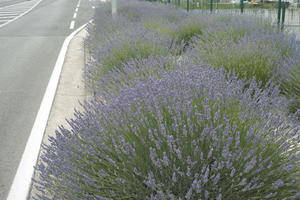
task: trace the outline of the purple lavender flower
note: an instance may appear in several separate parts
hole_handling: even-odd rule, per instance
[[[116,199],[127,196],[133,199],[168,199],[171,195],[172,199],[206,199],[210,198],[223,199],[235,199],[239,197],[254,197],[283,199],[295,196],[299,190],[299,157],[296,153],[299,149],[294,133],[290,132],[298,127],[290,121],[282,108],[286,104],[274,86],[262,91],[256,82],[244,82],[234,77],[228,77],[223,70],[214,70],[204,65],[196,66],[191,65],[188,70],[179,69],[162,74],[161,79],[150,79],[145,82],[137,82],[134,86],[121,89],[119,95],[104,104],[96,100],[84,104],[85,112],[76,116],[70,123],[73,129],[68,131],[62,127],[55,138],[51,138],[51,145],[45,146],[41,162],[37,167],[41,178],[37,181],[40,191],[47,191],[58,199],[97,199],[101,198]],[[219,113],[217,120],[213,113]],[[238,118],[242,113],[244,118]],[[288,169],[284,166],[293,166]],[[279,179],[285,184],[279,183]]]
[[[215,199],[221,200],[246,199],[298,199],[300,189],[299,124],[286,112],[288,104],[287,100],[281,96],[279,88],[269,81],[274,73],[281,74],[280,70],[272,69],[281,65],[272,59],[278,55],[288,55],[292,42],[280,35],[272,32],[264,22],[256,24],[245,17],[236,22],[232,16],[212,16],[211,20],[218,23],[215,28],[207,28],[208,20],[200,21],[196,28],[192,26],[184,27],[184,22],[194,22],[201,18],[195,14],[190,15],[178,10],[166,10],[165,5],[131,1],[121,1],[119,17],[110,19],[108,7],[98,8],[104,12],[97,12],[94,21],[89,28],[90,35],[87,40],[90,56],[86,74],[89,79],[89,86],[96,95],[89,101],[83,103],[83,112],[76,111],[73,119],[69,120],[70,130],[60,126],[55,137],[49,138],[50,145],[44,144],[40,162],[36,166],[39,177],[34,184],[38,192],[34,199],[78,200],[131,199],[173,200],[178,199]],[[169,35],[146,26],[148,18],[157,19],[164,18],[161,24],[168,25],[176,30],[183,28],[183,40],[194,41],[193,36],[198,35],[199,44],[202,38],[210,36],[204,32],[210,30],[218,36],[234,33],[233,37],[221,37],[216,42],[207,40],[202,49],[193,51],[209,53],[213,50],[218,50],[219,57],[199,57],[204,61],[219,67],[215,70],[211,66],[190,61],[191,51],[183,55],[173,54],[169,56],[168,51],[173,48],[174,35]],[[256,65],[247,71],[246,65],[237,62],[237,75],[225,73],[232,66],[223,64],[223,60],[230,61],[237,55],[244,59],[242,53],[261,56],[260,60],[253,63],[268,64],[263,69]],[[253,74],[263,84],[253,81]],[[282,44],[274,39],[284,39]],[[239,80],[241,75],[249,80]],[[260,49],[267,50],[261,55]]]

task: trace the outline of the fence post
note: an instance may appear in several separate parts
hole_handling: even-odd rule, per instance
[[[240,0],[240,8],[242,15],[244,11],[244,0]]]
[[[112,15],[114,18],[117,14],[117,0],[113,0],[111,1],[112,11],[111,9],[112,13]]]
[[[210,13],[212,13],[213,9],[213,0],[210,0]]]
[[[189,0],[187,0],[187,12],[189,12],[190,8],[190,4]]]
[[[281,30],[283,30],[284,29],[285,17],[286,6],[286,2],[282,2],[282,11],[281,26]]]
[[[278,0],[278,13],[277,20],[278,28],[280,26],[281,16],[281,0]]]

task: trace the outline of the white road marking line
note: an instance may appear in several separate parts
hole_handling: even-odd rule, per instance
[[[4,12],[3,11],[1,12],[0,10],[0,14],[20,14],[17,12],[12,12],[8,11]]]
[[[3,16],[18,16],[18,14],[1,14],[0,12],[0,17]]]
[[[92,9],[95,9],[95,6],[92,6]]]
[[[32,6],[33,5],[35,4],[26,4],[28,5],[21,6],[17,6],[4,9],[0,9],[1,10],[14,10],[23,9],[27,9],[27,8]]]
[[[77,9],[76,7],[75,12],[78,12],[78,8]]]
[[[15,17],[7,16],[0,16],[0,19],[13,19]]]
[[[24,4],[28,4],[28,2],[23,2],[19,3],[7,6],[1,7],[0,6],[0,10],[7,8],[8,8],[21,5]]]
[[[17,10],[8,10],[6,11],[13,12],[22,12],[27,9],[19,9]]]
[[[75,23],[74,19],[73,21],[72,19],[70,26],[71,31],[73,28],[74,30]]]
[[[36,118],[28,140],[24,151],[22,157],[21,161],[9,192],[7,200],[27,200],[28,195],[30,190],[32,179],[34,172],[34,167],[37,162],[41,144],[42,144],[43,136],[47,123],[56,92],[65,57],[67,52],[68,47],[73,37],[87,25],[87,23],[82,26],[69,35],[65,40],[63,44],[58,57],[52,73],[46,90],[42,101]]]
[[[18,6],[19,7],[15,6],[17,7],[12,7],[5,10],[12,10],[25,9],[31,6],[29,3],[28,5],[20,7]]]
[[[76,11],[73,16],[74,19],[76,19],[77,15]]]
[[[15,18],[7,22],[0,25],[0,28],[16,20],[25,15],[34,9],[42,0],[38,0],[31,8],[26,11]]]

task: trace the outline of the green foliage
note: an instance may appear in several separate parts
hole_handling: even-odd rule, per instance
[[[163,20],[155,19],[148,19],[150,20],[146,20],[143,22],[143,26],[147,29],[163,35],[170,36],[168,37],[174,38],[176,33],[176,30],[168,23]]]
[[[252,41],[249,41],[246,45],[246,43],[241,44],[237,44],[232,41],[224,40],[226,41],[214,40],[209,41],[205,40],[200,40],[197,44],[198,48],[196,49],[196,53],[194,59],[203,61],[212,65],[216,67],[223,67],[229,72],[233,72],[237,74],[242,78],[251,79],[254,77],[259,81],[266,83],[269,81],[272,76],[272,71],[276,63],[273,56],[269,56],[268,52],[272,52],[274,49],[267,46],[260,46],[260,44]]]
[[[292,113],[298,112],[296,111],[300,109],[300,63],[296,60],[297,63],[291,63],[291,65],[292,69],[287,69],[282,75],[278,77],[278,84],[280,84],[282,90],[285,96],[286,96],[290,99],[292,99],[292,101],[289,108]],[[298,113],[298,117],[300,120],[300,113]]]
[[[176,38],[178,43],[184,42],[184,43],[188,44],[190,41],[192,37],[196,36],[201,34],[204,29],[207,25],[204,20],[198,20],[198,17],[195,17],[191,16],[186,19],[182,21],[181,22],[179,25],[178,30],[176,30]]]
[[[131,41],[124,41],[124,43],[122,44],[118,44],[118,46],[113,46],[111,49],[110,53],[105,56],[103,56],[102,65],[103,63],[103,72],[106,73],[116,67],[121,67],[122,65],[123,64],[128,62],[132,60],[147,58],[148,57],[158,55],[166,56],[167,52],[165,48],[161,46],[155,45],[149,41],[135,41],[134,43]]]

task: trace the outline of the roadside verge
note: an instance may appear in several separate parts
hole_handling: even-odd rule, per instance
[[[15,176],[8,195],[7,200],[26,200],[28,196],[30,191],[32,178],[34,174],[34,167],[37,162],[39,154],[45,131],[48,126],[48,121],[60,79],[61,73],[65,62],[68,58],[66,55],[71,41],[81,30],[85,28],[87,23],[76,30],[66,38],[63,44],[58,57],[51,76],[45,93],[42,101],[36,118],[28,140],[19,165],[17,172]],[[71,74],[68,74],[69,77],[75,77],[73,71],[71,71]],[[66,106],[70,104],[64,103],[62,104]],[[72,80],[68,81],[74,84]],[[68,92],[68,89],[64,90]],[[61,112],[65,112],[62,109]],[[72,111],[74,108],[72,106]],[[66,96],[68,96],[66,92]],[[77,102],[79,101],[75,100]]]

